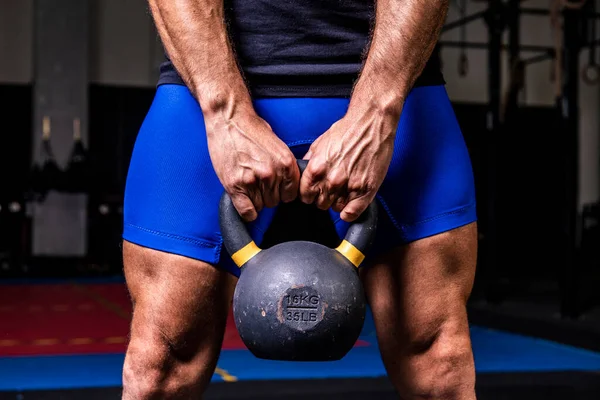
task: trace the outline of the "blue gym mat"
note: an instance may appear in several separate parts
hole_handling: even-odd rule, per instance
[[[476,327],[472,327],[472,339],[477,371],[481,373],[504,372],[590,371],[600,371],[600,354],[543,340]],[[95,387],[112,387],[121,385],[121,371],[124,358],[123,354],[72,356],[12,357],[0,358],[0,390],[7,391],[12,390],[61,389]],[[297,379],[316,378],[338,378],[379,377],[385,374],[373,334],[368,325],[362,338],[374,344],[372,346],[355,348],[341,361],[322,363],[300,363],[265,361],[254,358],[250,353],[244,350],[231,350],[222,352],[213,381]]]

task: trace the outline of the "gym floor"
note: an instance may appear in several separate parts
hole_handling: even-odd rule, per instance
[[[14,281],[0,285],[0,399],[119,399],[121,374],[131,309],[123,278],[71,281]],[[245,349],[230,318],[218,367],[206,399],[305,399],[308,395],[313,399],[396,399],[381,362],[372,321],[369,316],[362,334],[354,349],[343,360],[327,363],[301,363],[275,362],[256,359]],[[477,370],[479,399],[600,399],[600,353],[535,338],[518,335],[474,325],[471,329]]]

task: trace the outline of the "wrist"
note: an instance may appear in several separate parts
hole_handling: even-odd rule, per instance
[[[349,109],[357,109],[370,110],[384,116],[395,118],[399,118],[406,98],[409,91],[409,85],[402,83],[402,80],[396,79],[388,79],[371,74],[363,74],[356,84],[351,99]]]
[[[367,87],[369,86],[362,87],[357,85],[352,95],[348,111],[348,114],[359,113],[359,114],[368,113],[375,113],[387,119],[395,120],[399,120],[406,96],[406,95],[400,91],[378,88],[375,86]]]
[[[242,84],[237,85],[225,82],[224,84],[204,84],[195,86],[194,95],[198,101],[205,118],[212,118],[220,116],[229,119],[240,113],[244,113],[253,112],[252,100],[247,88]]]

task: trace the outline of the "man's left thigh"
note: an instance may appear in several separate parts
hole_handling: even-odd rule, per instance
[[[379,257],[361,271],[368,300],[372,309],[383,360],[392,379],[405,380],[405,385],[417,385],[420,389],[445,382],[468,385],[474,382],[474,368],[466,309],[466,304],[473,285],[477,256],[477,226],[475,222],[455,229],[401,246]]]

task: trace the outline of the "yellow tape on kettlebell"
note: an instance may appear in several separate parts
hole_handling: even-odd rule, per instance
[[[262,250],[256,245],[254,241],[252,241],[241,249],[234,253],[231,257],[235,264],[240,268]]]
[[[347,259],[356,267],[358,268],[365,258],[365,255],[361,251],[348,241],[343,240],[339,246],[335,249],[339,252]]]

